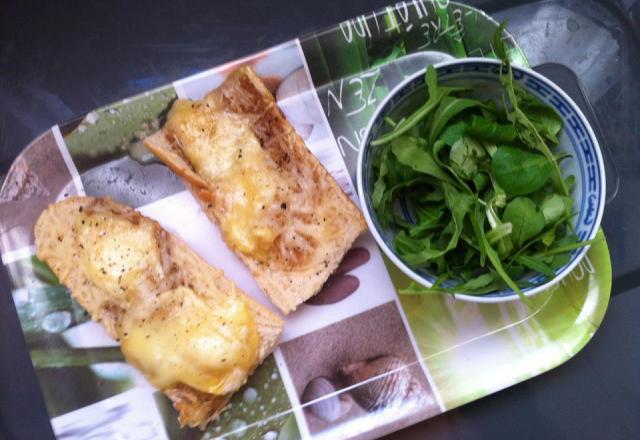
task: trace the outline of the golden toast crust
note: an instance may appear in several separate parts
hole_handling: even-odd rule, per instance
[[[94,320],[102,324],[112,338],[117,339],[116,328],[119,320],[125,312],[116,302],[112,301],[109,294],[91,281],[84,272],[74,232],[74,216],[81,212],[107,211],[127,219],[133,223],[150,222],[155,226],[156,235],[162,248],[163,264],[168,284],[160,288],[169,289],[181,285],[188,286],[202,296],[216,292],[242,299],[248,304],[260,335],[260,345],[258,355],[258,365],[274,350],[285,323],[280,318],[246,295],[231,281],[225,278],[222,271],[209,265],[181,240],[163,229],[157,222],[142,215],[130,208],[106,198],[73,197],[64,201],[51,205],[42,213],[35,226],[37,256],[48,264],[63,284],[69,288],[73,297],[86,309]],[[196,426],[203,428],[223,410],[231,395],[219,396],[205,393],[183,384],[162,391],[170,398],[178,412],[181,425]]]
[[[308,234],[314,248],[313,255],[302,264],[285,263],[277,257],[270,257],[265,263],[234,249],[239,257],[249,269],[261,288],[274,304],[286,313],[293,311],[300,304],[318,292],[356,239],[367,227],[361,213],[317,159],[308,149],[279,109],[273,97],[258,76],[248,67],[242,67],[231,74],[220,87],[209,93],[203,100],[210,100],[228,112],[242,115],[250,121],[253,132],[263,148],[280,171],[288,176],[292,182],[303,182],[314,187],[312,205],[325,208],[331,214],[330,218],[312,218],[306,219],[307,225],[326,220],[331,223],[330,234],[314,232]],[[201,205],[209,219],[216,224],[221,223],[215,202],[217,193],[195,170],[181,152],[180,142],[165,128],[145,139],[146,146],[179,176]]]

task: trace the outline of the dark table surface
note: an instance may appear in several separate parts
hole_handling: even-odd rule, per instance
[[[193,1],[179,0],[158,2],[60,1],[52,2],[21,1],[10,4],[0,1],[0,173],[4,174],[19,151],[35,136],[52,125],[94,108],[140,92],[386,5],[390,0],[259,1]],[[640,5],[634,0],[615,2],[566,1],[548,3],[592,16],[593,21],[607,31],[617,46],[614,60],[602,61],[614,63],[603,73],[592,65],[581,69],[580,59],[599,60],[587,45],[576,42],[576,56],[539,46],[537,41],[525,41],[537,63],[549,61],[561,62],[576,70],[595,109],[618,170],[621,185],[615,199],[606,208],[603,225],[611,251],[614,280],[612,298],[604,322],[592,341],[568,363],[533,379],[389,436],[402,439],[443,438],[447,439],[540,438],[640,438],[640,228],[640,207],[637,202],[640,170],[640,106],[640,78],[637,21]],[[11,297],[6,291],[0,295],[0,439],[46,439],[52,435]],[[535,19],[546,3],[531,1],[479,1],[470,1],[501,18],[511,18],[511,29],[521,43],[529,37],[518,33],[517,23]],[[594,74],[599,71],[609,86],[603,89]]]

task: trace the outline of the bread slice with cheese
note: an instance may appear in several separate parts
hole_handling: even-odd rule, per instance
[[[317,293],[355,240],[367,228],[362,214],[311,152],[284,117],[271,94],[257,75],[248,67],[242,67],[229,75],[222,85],[198,101],[178,99],[174,102],[162,129],[144,140],[146,146],[181,178],[200,203],[209,218],[220,227],[224,240],[250,270],[258,284],[276,306],[286,313],[293,311],[298,305]]]
[[[119,341],[126,360],[140,370],[150,382],[170,398],[178,411],[180,424],[203,427],[223,410],[230,397],[275,347],[283,328],[283,321],[243,292],[219,270],[209,265],[182,241],[162,228],[157,222],[107,198],[74,197],[49,206],[41,215],[35,227],[37,257],[47,263],[76,300],[88,311],[92,318],[103,325],[110,336]]]

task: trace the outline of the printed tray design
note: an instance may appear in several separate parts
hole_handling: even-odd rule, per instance
[[[479,10],[452,2],[412,0],[348,20],[322,32],[310,35],[93,111],[68,123],[53,127],[31,143],[15,161],[0,192],[0,244],[19,318],[56,436],[67,438],[98,437],[206,439],[222,436],[264,440],[304,438],[371,438],[380,436],[543,373],[571,358],[592,338],[605,313],[611,289],[611,267],[606,241],[599,241],[570,276],[550,290],[534,297],[532,309],[520,303],[482,304],[457,301],[445,296],[398,296],[396,292],[410,281],[383,258],[369,233],[359,239],[319,294],[288,317],[281,345],[234,396],[228,410],[204,432],[180,428],[168,399],[151,387],[140,373],[125,363],[117,344],[73,301],[45,264],[34,258],[33,224],[46,205],[74,194],[110,197],[135,207],[180,237],[253,297],[273,310],[246,269],[227,247],[180,181],[145,149],[140,140],[159,127],[173,98],[198,98],[221,83],[229,72],[243,64],[251,64],[273,92],[283,112],[309,147],[355,202],[355,165],[362,132],[381,99],[400,81],[428,64],[452,57],[492,56],[491,42],[497,23]],[[526,57],[511,38],[506,39],[513,64],[527,65]]]

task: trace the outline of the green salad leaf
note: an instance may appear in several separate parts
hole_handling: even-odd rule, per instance
[[[543,214],[531,199],[526,197],[520,196],[509,202],[504,210],[502,221],[505,223],[510,223],[512,227],[511,237],[516,247],[520,247],[528,240],[539,234],[545,226],[545,219]]]
[[[514,147],[503,146],[498,148],[492,157],[491,169],[492,174],[500,186],[511,196],[525,195],[530,194],[540,189],[545,185],[549,178],[552,168],[548,161],[543,155]]]
[[[406,136],[396,137],[392,142],[392,151],[398,162],[420,173],[426,174],[440,179],[445,182],[453,183],[453,179],[438,165],[430,154],[419,146],[417,139]]]
[[[510,143],[516,139],[517,135],[517,131],[512,124],[501,124],[493,120],[488,119],[482,116],[472,115],[470,124],[468,130],[469,133],[482,141],[501,144]]]
[[[530,285],[520,279],[528,273],[536,272],[552,278],[557,270],[568,262],[573,251],[594,241],[580,241],[572,229],[573,201],[568,192],[575,182],[574,176],[563,176],[557,161],[572,160],[571,156],[555,151],[562,131],[562,120],[556,111],[516,84],[502,39],[503,23],[496,34],[494,41],[495,53],[504,61],[500,81],[504,89],[500,99],[482,101],[472,89],[439,85],[435,68],[430,65],[425,74],[428,94],[414,112],[386,119],[389,127],[385,133],[372,142],[374,179],[372,203],[380,224],[395,231],[394,246],[399,257],[411,267],[429,269],[437,274],[437,281],[428,289],[413,284],[401,292],[407,294],[440,294],[461,293],[479,295],[507,288],[517,293],[526,302],[522,289]]]

